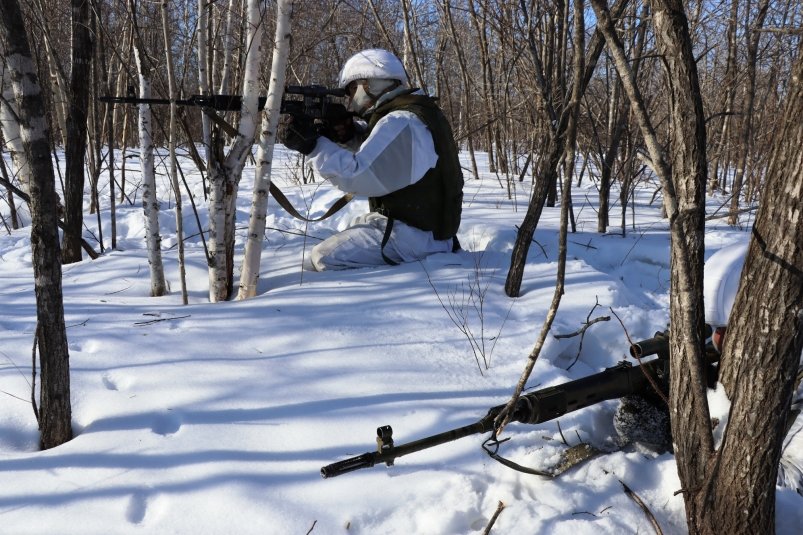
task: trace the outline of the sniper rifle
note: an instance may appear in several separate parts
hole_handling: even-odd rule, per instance
[[[666,393],[669,382],[669,340],[668,331],[655,333],[652,338],[632,344],[630,348],[631,355],[638,359],[657,354],[657,358],[635,365],[625,361],[596,374],[559,385],[538,390],[521,396],[514,407],[510,420],[526,424],[538,424],[604,401],[631,395],[654,396],[656,387]],[[495,431],[495,421],[506,405],[500,405],[490,409],[486,415],[475,423],[404,444],[394,445],[392,428],[388,425],[377,428],[377,450],[330,464],[321,468],[320,472],[323,478],[329,478],[382,463],[392,466],[396,458],[472,435]],[[708,380],[711,385],[716,381],[716,363],[720,354],[710,342],[706,348]],[[486,449],[493,457],[509,466],[516,464],[501,458]],[[706,325],[706,338],[711,337],[711,328]]]
[[[345,90],[337,88],[332,89],[319,85],[290,85],[285,87],[284,94],[280,107],[280,113],[306,116],[315,119],[326,120],[334,111],[339,112],[343,105],[332,101],[332,97],[345,97]],[[178,106],[192,106],[222,111],[240,111],[242,104],[242,96],[238,95],[213,94],[209,95],[193,95],[186,99],[175,100]],[[97,100],[108,103],[135,104],[150,104],[165,105],[171,103],[170,99],[158,98],[139,98],[136,94],[133,87],[129,87],[126,96],[102,96]],[[258,109],[262,110],[266,103],[266,97],[258,97]],[[286,98],[289,94],[294,98]]]

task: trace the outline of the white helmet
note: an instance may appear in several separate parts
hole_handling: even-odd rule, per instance
[[[360,79],[387,79],[399,81],[402,86],[408,86],[408,78],[402,62],[393,54],[387,50],[375,48],[361,51],[349,58],[344,65],[339,75],[339,87],[345,89],[350,82]]]

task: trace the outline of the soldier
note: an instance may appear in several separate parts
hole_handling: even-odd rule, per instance
[[[416,261],[433,254],[458,250],[457,232],[461,217],[463,180],[456,144],[449,123],[433,99],[410,87],[403,65],[395,55],[383,49],[368,49],[356,54],[345,63],[339,75],[339,87],[346,90],[349,110],[366,121],[365,137],[354,150],[346,149],[355,130],[353,117],[322,130],[307,117],[286,116],[279,128],[279,139],[286,147],[307,155],[319,174],[344,192],[368,197],[371,212],[355,219],[349,227],[316,245],[311,252],[312,267],[317,270],[342,269]]]

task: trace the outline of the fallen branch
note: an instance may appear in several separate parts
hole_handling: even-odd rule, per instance
[[[562,334],[554,335],[555,339],[560,339],[573,337],[579,335],[581,336],[580,342],[577,353],[574,360],[567,368],[567,370],[571,369],[578,360],[581,353],[583,344],[585,331],[592,325],[601,321],[609,321],[611,316],[601,316],[590,321],[590,317],[594,310],[600,305],[597,297],[596,303],[587,316],[586,321],[582,328],[570,334]]]
[[[619,481],[623,487],[625,494],[635,502],[640,507],[647,517],[658,535],[664,535],[657,521],[652,513],[646,505],[637,494],[630,489],[625,483],[620,480]]]
[[[482,534],[483,535],[488,535],[490,532],[495,522],[499,516],[501,512],[505,507],[505,504],[501,501],[499,501],[497,508],[495,512],[489,521]]]
[[[135,322],[134,325],[139,326],[144,326],[152,324],[163,321],[167,321],[187,318],[192,316],[190,315],[185,315],[183,316],[178,316],[167,318],[160,318],[139,322]]]

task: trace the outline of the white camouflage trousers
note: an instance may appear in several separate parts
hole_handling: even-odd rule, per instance
[[[354,218],[350,227],[328,238],[314,247],[310,254],[312,266],[316,271],[345,269],[388,264],[383,258],[381,245],[388,219],[376,211]],[[384,255],[396,263],[410,262],[422,259],[432,254],[452,251],[453,239],[435,240],[431,231],[425,231],[394,220],[390,237],[384,248]]]

